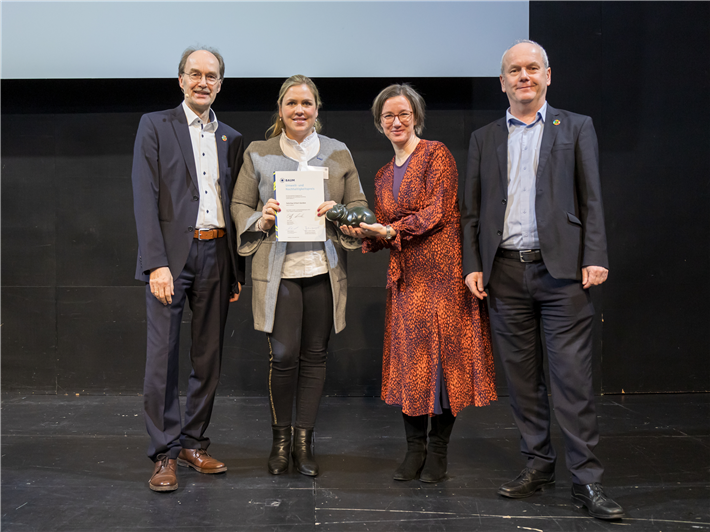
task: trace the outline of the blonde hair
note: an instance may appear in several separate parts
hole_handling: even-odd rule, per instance
[[[412,108],[415,121],[415,133],[420,136],[424,128],[426,106],[423,98],[411,85],[404,83],[402,84],[394,84],[387,87],[380,92],[374,100],[371,109],[373,116],[375,126],[380,133],[384,133],[381,123],[381,118],[382,110],[386,101],[391,98],[399,96],[404,96],[409,102]]]
[[[318,90],[316,86],[312,80],[306,76],[302,75],[293,75],[284,81],[280,89],[277,102],[277,111],[272,118],[272,125],[266,131],[266,137],[267,139],[279,136],[283,130],[283,124],[278,111],[288,90],[292,87],[305,84],[312,93],[315,101],[316,108],[320,109],[322,104]],[[321,124],[316,118],[315,125],[316,132],[320,132],[321,128]]]

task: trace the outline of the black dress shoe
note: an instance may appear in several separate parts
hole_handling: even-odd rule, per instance
[[[578,508],[585,506],[590,516],[600,519],[607,520],[621,519],[625,516],[625,512],[621,506],[610,498],[605,495],[602,485],[599,483],[594,483],[585,485],[575,484],[572,485],[572,498],[575,502]]]
[[[501,486],[497,493],[505,497],[516,499],[529,497],[539,490],[555,484],[555,476],[554,471],[550,472],[544,472],[529,468],[525,468],[515,479]]]

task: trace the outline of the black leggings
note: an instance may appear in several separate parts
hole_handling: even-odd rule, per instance
[[[279,288],[273,331],[268,336],[270,351],[269,389],[273,425],[282,427],[291,426],[294,394],[297,389],[296,416],[295,427],[310,429],[314,427],[326,373],[327,346],[333,322],[333,297],[328,273],[310,278],[282,279]]]

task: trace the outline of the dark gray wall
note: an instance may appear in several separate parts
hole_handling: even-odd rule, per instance
[[[529,35],[547,48],[552,64],[551,105],[593,116],[599,137],[611,263],[610,281],[592,293],[597,307],[594,369],[596,390],[602,392],[704,391],[710,389],[710,368],[706,341],[710,290],[707,265],[710,222],[707,208],[710,136],[705,127],[710,118],[708,69],[701,56],[709,41],[710,3],[532,2]],[[132,278],[136,247],[130,180],[133,139],[141,113],[177,105],[180,97],[175,80],[2,81],[2,389],[26,393],[141,393],[144,358],[145,332],[144,288]],[[379,395],[387,255],[350,254],[348,328],[331,339],[326,394]],[[507,104],[496,79],[414,79],[430,108],[424,137],[443,141],[451,150],[463,175],[469,135],[473,130],[501,116]],[[317,79],[326,106],[321,114],[326,134],[344,141],[351,149],[368,198],[372,199],[374,173],[393,155],[387,140],[375,133],[367,107],[378,90],[394,80],[378,79]],[[252,329],[249,285],[238,303],[232,306],[228,322],[220,394],[261,395],[266,393],[267,353],[264,335]],[[227,80],[214,106],[219,118],[242,132],[248,141],[263,138],[281,80]],[[189,368],[185,351],[181,371],[185,379]],[[506,392],[500,375],[498,391]]]

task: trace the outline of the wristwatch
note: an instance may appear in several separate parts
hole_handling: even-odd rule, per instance
[[[385,239],[388,240],[392,240],[395,236],[395,234],[394,234],[391,226],[389,225],[388,224],[385,228],[386,230],[386,234]]]

